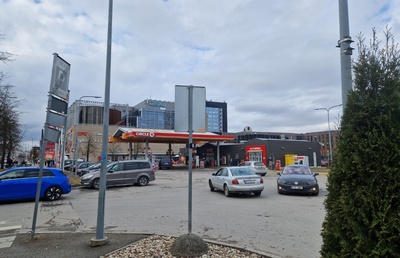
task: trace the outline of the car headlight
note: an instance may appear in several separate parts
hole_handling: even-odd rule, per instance
[[[286,181],[281,179],[278,179],[278,183],[281,184],[286,184]]]
[[[83,176],[82,175],[82,179],[85,179],[83,180],[88,179],[89,179],[94,176],[92,175],[94,174],[87,174]]]
[[[316,184],[316,180],[314,179],[307,181],[307,184],[310,185]]]

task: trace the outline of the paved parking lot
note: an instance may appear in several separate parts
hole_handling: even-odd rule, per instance
[[[322,241],[320,234],[322,222],[325,214],[323,203],[326,192],[326,176],[318,176],[320,184],[320,196],[315,196],[278,195],[276,191],[276,173],[269,173],[264,179],[265,189],[259,198],[252,195],[240,195],[228,198],[221,192],[211,192],[208,187],[207,180],[209,175],[216,170],[208,169],[195,169],[193,173],[192,232],[206,239],[271,254],[276,257],[319,257],[319,251]],[[130,233],[159,234],[178,236],[188,233],[188,172],[184,170],[162,170],[157,172],[155,180],[145,187],[119,187],[107,189],[105,209],[105,232],[119,233],[124,232]],[[98,198],[98,190],[83,188],[75,188],[72,192],[64,197],[60,202],[47,206],[42,204],[37,225],[37,232],[92,232],[96,231]],[[1,206],[0,217],[5,218],[13,216],[11,210],[19,210],[11,204]],[[28,232],[31,228],[31,217],[28,213],[22,224],[21,232]],[[32,203],[21,203],[13,205],[21,206],[32,205]]]

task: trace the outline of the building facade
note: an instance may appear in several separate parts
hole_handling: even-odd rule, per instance
[[[320,166],[321,164],[320,144],[316,142],[312,142],[303,140],[271,139],[265,139],[257,138],[246,142],[234,143],[223,143],[219,145],[220,153],[220,165],[237,166],[241,161],[248,160],[253,160],[262,162],[271,169],[275,169],[277,164],[285,167],[286,163],[293,164],[287,159],[297,156],[306,157],[310,166]],[[196,153],[206,166],[214,164],[217,157],[217,145],[214,143],[207,143],[202,146],[196,148]]]
[[[227,108],[227,103],[221,102],[206,101],[206,127],[208,132],[220,134],[226,134],[235,136],[234,142],[225,145],[224,148],[229,154],[228,160],[236,160],[246,159],[242,152],[235,151],[236,146],[242,145],[247,146],[247,143],[257,140],[280,140],[288,142],[298,141],[299,142],[305,142],[318,143],[312,146],[314,151],[315,146],[320,146],[317,157],[322,160],[328,159],[330,150],[329,145],[329,131],[307,133],[303,134],[293,133],[271,132],[255,132],[247,125],[242,132],[232,133],[228,133]],[[109,134],[112,134],[119,126],[152,129],[161,129],[174,130],[174,122],[175,102],[147,99],[134,106],[130,106],[127,104],[110,104],[110,117],[108,122],[110,126]],[[81,100],[74,103],[68,108],[66,138],[66,155],[72,158],[75,150],[75,144],[77,137],[79,143],[87,141],[87,132],[96,136],[96,143],[101,147],[101,138],[103,127],[104,103],[96,101]],[[338,134],[338,130],[331,130],[332,152],[336,149]],[[162,154],[169,149],[162,144],[159,146],[149,146],[158,154]],[[210,160],[215,159],[211,153],[203,152],[201,159]],[[101,152],[94,152],[87,158],[91,161],[96,160]],[[85,153],[85,149],[78,144],[79,158]],[[125,153],[129,146],[120,146],[121,150],[117,149],[119,153]],[[174,146],[173,151],[179,153],[180,146]],[[263,151],[266,156],[270,151],[271,146],[268,146],[268,151]],[[273,150],[274,157],[276,152],[280,155],[278,150]],[[265,160],[271,157],[262,156]],[[229,148],[233,148],[232,152]]]
[[[240,143],[246,142],[250,141],[254,139],[269,139],[292,140],[305,141],[316,142],[320,144],[320,152],[322,163],[327,162],[329,158],[330,149],[329,144],[329,131],[314,132],[306,133],[295,133],[273,132],[259,132],[253,131],[250,127],[246,126],[242,132],[232,133],[228,133],[235,136],[235,142]],[[338,137],[339,130],[331,130],[330,133],[331,134],[332,154],[335,152],[338,142],[339,135]]]
[[[225,102],[220,102],[206,101],[206,122],[208,130],[208,132],[219,133],[224,133],[228,132],[227,111],[227,103]]]
[[[137,128],[160,129],[173,130],[175,125],[175,103],[173,102],[159,100],[147,99],[134,106],[132,111],[129,114],[129,120],[133,126]],[[219,134],[227,132],[227,103],[221,102],[206,101],[206,124],[207,132],[219,133]]]
[[[133,112],[129,116],[129,121],[132,121],[132,126],[138,128],[161,129],[173,130],[175,121],[174,120],[174,110],[175,106],[174,102],[172,102],[157,100],[148,99],[141,102],[133,107]]]

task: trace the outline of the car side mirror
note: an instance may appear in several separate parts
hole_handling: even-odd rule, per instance
[[[215,176],[216,174],[217,173],[212,173],[212,176]]]
[[[320,174],[317,172],[313,174],[315,175],[313,176],[316,176]]]
[[[280,172],[276,172],[278,173],[276,174],[280,176],[282,174]]]

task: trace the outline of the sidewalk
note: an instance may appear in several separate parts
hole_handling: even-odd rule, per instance
[[[126,233],[110,233],[105,235],[108,239],[108,243],[102,246],[92,247],[89,245],[90,239],[96,236],[95,232],[91,233],[41,233],[35,234],[35,239],[31,241],[31,234],[28,233],[18,234],[15,239],[11,247],[1,249],[1,257],[6,258],[42,258],[53,257],[74,258],[79,257],[92,258],[96,258],[126,246],[149,236],[149,235]]]

